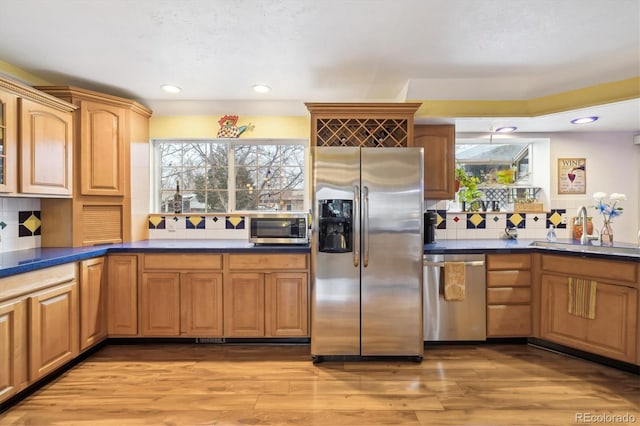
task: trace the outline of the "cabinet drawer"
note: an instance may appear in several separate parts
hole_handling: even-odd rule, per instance
[[[531,309],[529,305],[495,305],[487,307],[487,337],[528,337],[531,333]]]
[[[487,270],[504,270],[527,269],[531,268],[531,254],[504,254],[502,255],[487,255]]]
[[[531,286],[531,273],[527,270],[513,270],[509,271],[487,271],[487,287],[516,287]]]
[[[229,254],[229,269],[234,270],[263,270],[286,269],[290,270],[307,269],[307,254],[281,254],[273,255],[251,254]]]
[[[512,288],[507,287],[503,288],[491,288],[487,290],[487,302],[489,305],[496,304],[518,304],[529,303],[531,299],[531,292],[529,287]]]
[[[222,269],[222,254],[196,254],[164,253],[162,254],[145,254],[143,260],[143,268],[146,270],[216,270]]]
[[[541,269],[544,271],[549,271],[588,277],[592,279],[618,280],[637,284],[638,278],[637,274],[638,269],[636,261],[626,262],[609,260],[593,259],[591,258],[585,259],[572,256],[550,255],[541,255]]]

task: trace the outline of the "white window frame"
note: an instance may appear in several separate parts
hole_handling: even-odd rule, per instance
[[[237,138],[155,138],[151,141],[150,178],[150,206],[153,214],[162,214],[161,210],[160,187],[161,183],[160,162],[158,144],[172,142],[179,143],[227,143],[229,147],[228,179],[227,183],[229,211],[225,212],[210,212],[197,214],[217,215],[232,214],[281,213],[276,211],[248,210],[235,210],[236,201],[235,162],[235,145],[302,145],[304,150],[303,178],[304,208],[303,212],[310,212],[310,152],[309,141],[305,139],[267,139]]]

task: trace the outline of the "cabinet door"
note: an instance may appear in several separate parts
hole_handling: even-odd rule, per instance
[[[264,320],[264,274],[260,273],[230,273],[225,277],[224,286],[224,324],[225,336],[230,337],[262,337],[265,335]]]
[[[16,192],[17,188],[16,184],[17,180],[16,167],[18,159],[17,140],[18,121],[17,114],[17,96],[7,92],[0,90],[0,193],[11,193]]]
[[[78,353],[78,324],[79,320],[78,309],[77,283],[72,281],[35,294],[28,298],[29,316],[29,378],[32,382],[63,365],[74,358]]]
[[[141,299],[140,308],[140,319],[141,335],[145,337],[150,336],[167,336],[178,337],[180,333],[180,274],[176,272],[171,273],[167,272],[157,273],[143,273],[140,294]]]
[[[487,337],[526,337],[531,335],[531,308],[529,304],[521,305],[489,305],[487,308]]]
[[[308,275],[304,273],[267,273],[265,299],[266,319],[266,336],[308,336]]]
[[[72,196],[72,117],[71,113],[62,112],[26,99],[19,99],[20,119],[19,136],[21,157],[20,166],[20,192],[34,194]]]
[[[595,319],[590,319],[577,316],[568,313],[568,300],[567,277],[545,274],[541,278],[541,334],[542,338],[589,352],[633,363],[635,359],[637,332],[637,289],[598,282],[596,293],[596,306]]]
[[[107,333],[106,312],[106,280],[105,259],[103,257],[81,261],[80,266],[80,350],[83,350],[98,343],[106,338]]]
[[[424,147],[424,199],[453,199],[455,193],[454,182],[455,160],[455,125],[418,125],[414,127],[414,147]]]
[[[124,182],[125,166],[124,162],[126,111],[122,108],[89,101],[82,101],[80,106],[81,126],[80,177],[81,195],[101,195],[124,196]]]
[[[109,336],[134,336],[138,334],[137,283],[137,255],[109,255],[107,262],[107,327]]]
[[[222,273],[182,273],[180,277],[180,332],[182,336],[205,337],[217,337],[223,335],[223,278]]]
[[[16,301],[0,306],[0,402],[6,400],[26,386],[27,382],[27,341],[26,318],[26,303],[23,301]]]

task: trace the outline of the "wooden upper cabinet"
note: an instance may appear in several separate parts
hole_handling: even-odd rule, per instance
[[[125,195],[124,186],[125,164],[124,159],[126,112],[123,108],[89,101],[80,101],[80,191],[82,195],[92,195],[121,196]]]
[[[414,147],[424,147],[424,198],[433,200],[444,199],[453,199],[455,194],[454,182],[455,166],[455,125],[416,125],[414,128]]]
[[[311,114],[311,145],[322,146],[392,147],[412,147],[413,135],[413,117],[420,105],[419,103],[305,103]]]
[[[73,120],[71,112],[63,111],[54,108],[31,100],[19,98],[19,132],[21,144],[20,179],[20,193],[63,196],[72,196],[72,190]]]
[[[17,179],[16,170],[18,154],[17,145],[17,132],[18,128],[17,107],[17,95],[3,90],[0,86],[0,193],[14,193],[17,189]]]

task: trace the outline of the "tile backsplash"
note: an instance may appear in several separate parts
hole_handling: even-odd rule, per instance
[[[226,215],[217,216],[195,214],[191,215],[149,215],[148,223],[150,239],[243,239],[248,240],[248,231],[246,228],[246,220],[245,216],[234,215],[224,216]]]
[[[41,224],[40,199],[36,198],[0,198],[0,252],[37,248],[41,246]]]

